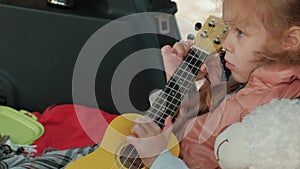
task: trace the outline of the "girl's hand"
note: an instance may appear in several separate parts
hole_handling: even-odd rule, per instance
[[[169,141],[170,135],[172,131],[172,124],[171,117],[167,117],[165,121],[165,126],[163,130],[155,123],[149,118],[145,116],[136,119],[134,127],[132,129],[132,133],[133,135],[127,137],[127,141],[134,146],[137,151],[139,154],[142,160],[144,165],[150,168],[150,167],[161,152],[167,148],[167,145]]]
[[[170,78],[173,74],[184,58],[186,56],[192,45],[194,45],[194,42],[190,40],[186,41],[181,40],[181,41],[175,43],[172,47],[168,45],[164,46],[161,50],[162,53],[164,66],[166,74],[167,80],[171,79]],[[203,77],[207,74],[206,69],[204,64],[203,64],[197,77],[197,79],[199,79]]]

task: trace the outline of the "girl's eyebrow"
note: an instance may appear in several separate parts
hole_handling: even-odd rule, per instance
[[[237,25],[231,22],[225,22],[224,20],[224,24],[228,27],[235,27]]]
[[[230,26],[231,26],[235,25],[233,22],[228,19],[226,19],[222,18],[225,25]]]

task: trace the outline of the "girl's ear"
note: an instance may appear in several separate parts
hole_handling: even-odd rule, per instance
[[[283,48],[287,50],[299,50],[300,48],[300,26],[293,26],[289,28],[286,35],[284,42],[284,44]]]

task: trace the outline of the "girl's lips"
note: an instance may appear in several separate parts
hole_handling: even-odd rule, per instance
[[[234,65],[227,61],[226,62],[225,66],[229,69],[230,69],[230,70],[234,68]]]

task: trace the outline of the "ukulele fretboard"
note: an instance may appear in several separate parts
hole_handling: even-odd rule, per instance
[[[208,55],[208,53],[202,50],[195,47],[192,47],[188,53],[185,58],[176,70],[167,83],[165,87],[161,92],[152,105],[147,111],[145,115],[146,115],[152,119],[162,128],[164,125],[165,118],[169,116],[173,116],[177,110],[180,105],[182,100],[193,84],[194,80],[206,58]]]

